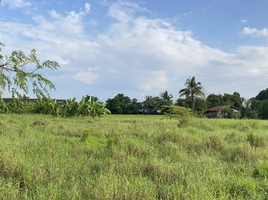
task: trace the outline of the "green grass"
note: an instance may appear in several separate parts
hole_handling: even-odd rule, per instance
[[[253,120],[194,119],[186,126],[178,126],[176,121],[168,120],[161,120],[162,116],[109,115],[99,119],[83,118],[56,118],[51,116],[33,115],[0,115],[0,199],[123,199],[267,199],[268,195],[268,122]]]

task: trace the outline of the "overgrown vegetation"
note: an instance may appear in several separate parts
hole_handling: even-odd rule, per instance
[[[75,98],[66,100],[65,102],[59,102],[55,99],[51,99],[50,97],[42,97],[44,98],[39,98],[35,101],[30,101],[26,99],[20,98],[22,99],[13,98],[11,102],[2,104],[0,108],[0,113],[13,113],[22,114],[24,113],[52,115],[54,116],[69,117],[76,117],[81,116],[85,117],[88,116],[93,118],[98,117],[102,117],[100,116],[104,114],[108,114],[112,113],[106,108],[106,103],[102,103],[95,101],[90,97],[86,100],[84,96],[80,102],[77,102]]]
[[[60,118],[49,115],[28,115],[2,114],[0,118],[0,180],[0,199],[151,199],[266,199],[268,190],[267,178],[268,172],[267,151],[268,138],[267,131],[268,125],[266,121],[219,119],[201,119],[193,118],[188,122],[188,126],[177,126],[177,120],[161,120],[161,116],[141,115],[137,116],[109,115],[99,119],[83,118]]]
[[[177,125],[186,125],[190,122],[189,121],[192,116],[192,114],[191,109],[183,107],[175,106],[176,105],[171,105],[169,106],[165,106],[164,105],[163,110],[165,110],[165,114],[164,112],[166,118],[171,119],[177,120],[179,124]]]

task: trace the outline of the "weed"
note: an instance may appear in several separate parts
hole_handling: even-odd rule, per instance
[[[0,121],[0,183],[0,199],[146,199],[265,199],[268,194],[267,176],[268,176],[266,141],[267,135],[267,122],[243,120],[205,119],[192,118],[189,124],[178,129],[176,120],[160,120],[161,116],[138,115],[132,116],[112,115],[88,122],[89,118],[55,118],[51,116],[33,115],[25,115],[3,115]]]
[[[252,133],[251,133],[247,135],[247,142],[249,142],[250,146],[253,148],[264,147],[266,146],[265,139],[263,137],[255,135]]]

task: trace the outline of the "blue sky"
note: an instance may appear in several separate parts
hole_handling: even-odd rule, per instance
[[[197,81],[201,81],[207,95],[211,93],[220,94],[238,92],[245,98],[250,98],[257,95],[260,91],[268,87],[268,25],[267,0],[235,0],[144,0],[140,1],[124,0],[113,1],[105,0],[66,0],[62,1],[42,0],[3,0],[0,4],[0,41],[5,44],[2,54],[8,55],[14,50],[22,50],[26,53],[35,48],[40,60],[53,60],[58,62],[61,67],[58,71],[43,71],[43,75],[50,79],[56,86],[58,92],[52,92],[52,98],[79,98],[86,95],[96,96],[103,101],[112,98],[118,93],[122,93],[130,97],[142,101],[145,95],[157,96],[162,92],[166,90],[173,95],[176,100],[179,96],[178,91],[184,87],[185,80],[190,76],[195,76]]]

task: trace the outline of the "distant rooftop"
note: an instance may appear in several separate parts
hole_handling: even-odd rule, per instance
[[[207,108],[207,112],[216,112],[226,107],[229,107],[229,105],[224,105],[222,106],[218,106],[212,107],[208,109]]]
[[[12,98],[2,98],[5,103],[11,102],[12,100]],[[67,101],[64,99],[56,99],[58,103],[64,103]],[[36,101],[39,99],[35,98],[31,98],[27,99],[27,101]]]

